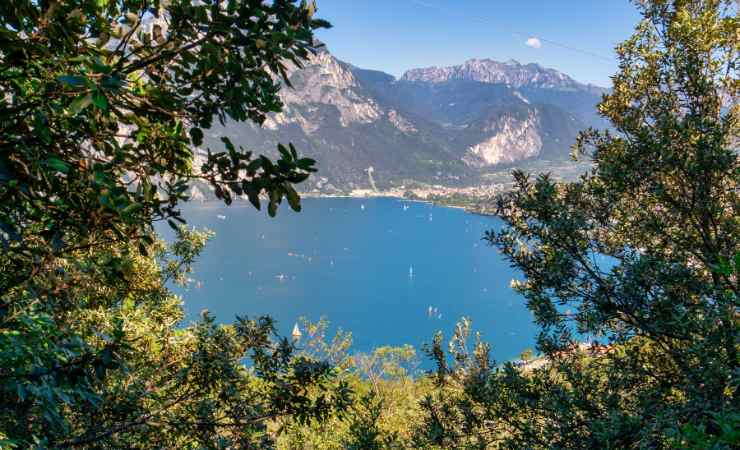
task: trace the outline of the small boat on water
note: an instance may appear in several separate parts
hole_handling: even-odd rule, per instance
[[[292,334],[293,339],[297,341],[298,340],[301,338],[302,334],[302,332],[301,332],[297,322],[294,325],[293,329],[291,334]]]
[[[215,216],[219,219],[222,220],[226,220],[226,216],[224,215],[218,214],[220,215]]]
[[[365,205],[363,204],[361,204],[361,210],[365,210]]]
[[[441,319],[442,315],[439,311],[437,307],[432,307],[434,306],[430,305],[427,310],[427,314],[429,318],[435,318]]]
[[[411,265],[409,268],[409,278],[413,278],[413,268]]]
[[[279,282],[283,282],[287,278],[285,274],[280,274],[276,276],[276,277]]]

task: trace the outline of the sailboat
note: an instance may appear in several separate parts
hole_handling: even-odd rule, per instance
[[[301,338],[302,334],[298,325],[297,322],[294,325],[293,329],[291,334],[292,334],[293,339],[297,341],[298,340]]]

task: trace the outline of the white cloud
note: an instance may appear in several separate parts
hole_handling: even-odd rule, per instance
[[[542,43],[541,40],[536,37],[531,37],[526,40],[525,44],[530,47],[538,49],[542,47]]]

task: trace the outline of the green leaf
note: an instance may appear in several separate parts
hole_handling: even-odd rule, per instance
[[[297,166],[302,169],[307,170],[314,166],[316,162],[314,159],[308,158],[302,158],[298,160],[297,159],[296,164]]]
[[[203,141],[204,135],[201,129],[196,127],[192,128],[189,131],[193,145],[198,146],[202,145]]]
[[[91,93],[87,93],[89,94],[84,94],[76,98],[70,105],[68,109],[72,115],[77,115],[85,109],[92,103],[93,97]]]
[[[312,28],[318,29],[319,28],[323,28],[327,29],[332,28],[332,27],[331,23],[325,20],[321,19],[315,19],[311,21],[311,24]]]
[[[246,193],[250,202],[257,210],[261,210],[261,205],[259,195],[259,191],[253,184],[249,183],[245,183],[247,186],[243,186]]]
[[[57,157],[53,156],[48,158],[46,162],[49,167],[59,172],[64,173],[68,173],[69,169],[69,165]]]
[[[143,209],[143,205],[140,203],[132,203],[124,208],[121,212],[125,215],[132,215]]]
[[[253,173],[257,171],[258,169],[262,167],[262,160],[260,159],[256,159],[252,161],[247,165],[247,170],[248,172]]]
[[[715,265],[715,272],[721,275],[729,276],[732,272],[732,268],[728,259],[723,256],[719,256],[719,263]]]
[[[106,97],[103,93],[99,91],[95,91],[92,97],[92,102],[96,107],[105,112],[107,112],[108,108],[108,101]]]
[[[103,186],[108,184],[108,178],[106,175],[106,173],[100,170],[95,170],[94,174],[93,175],[94,182],[98,185]]]
[[[102,73],[107,74],[111,72],[112,70],[113,69],[109,66],[103,63],[99,60],[96,60],[92,65],[92,69],[97,73]]]
[[[234,146],[230,139],[229,138],[224,136],[225,137],[221,137],[221,140],[225,145],[228,151],[233,153],[234,152],[236,151]]]
[[[302,182],[309,178],[310,174],[306,173],[300,173],[296,174],[293,174],[288,177],[288,181],[294,184],[297,184]]]
[[[108,89],[120,89],[124,85],[124,81],[120,77],[116,75],[107,75],[102,77],[101,84],[104,87]]]
[[[300,197],[293,187],[286,183],[285,188],[286,192],[286,196],[289,204],[294,211],[299,212],[301,211],[301,201]]]
[[[278,144],[278,149],[281,154],[286,161],[291,161],[292,159],[291,153],[288,150],[284,145],[280,144]]]

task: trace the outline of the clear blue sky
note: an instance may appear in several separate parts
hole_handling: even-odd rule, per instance
[[[471,58],[490,58],[502,61],[513,58],[523,63],[534,62],[563,71],[580,81],[605,86],[610,86],[610,77],[616,70],[617,64],[613,49],[617,43],[630,36],[639,19],[638,10],[627,0],[317,0],[319,16],[332,22],[334,29],[319,32],[318,36],[338,58],[363,68],[381,70],[398,76],[408,69],[418,67],[455,65]],[[525,44],[529,37],[539,38],[542,45],[538,48]],[[602,57],[566,49],[555,43],[592,53]]]

